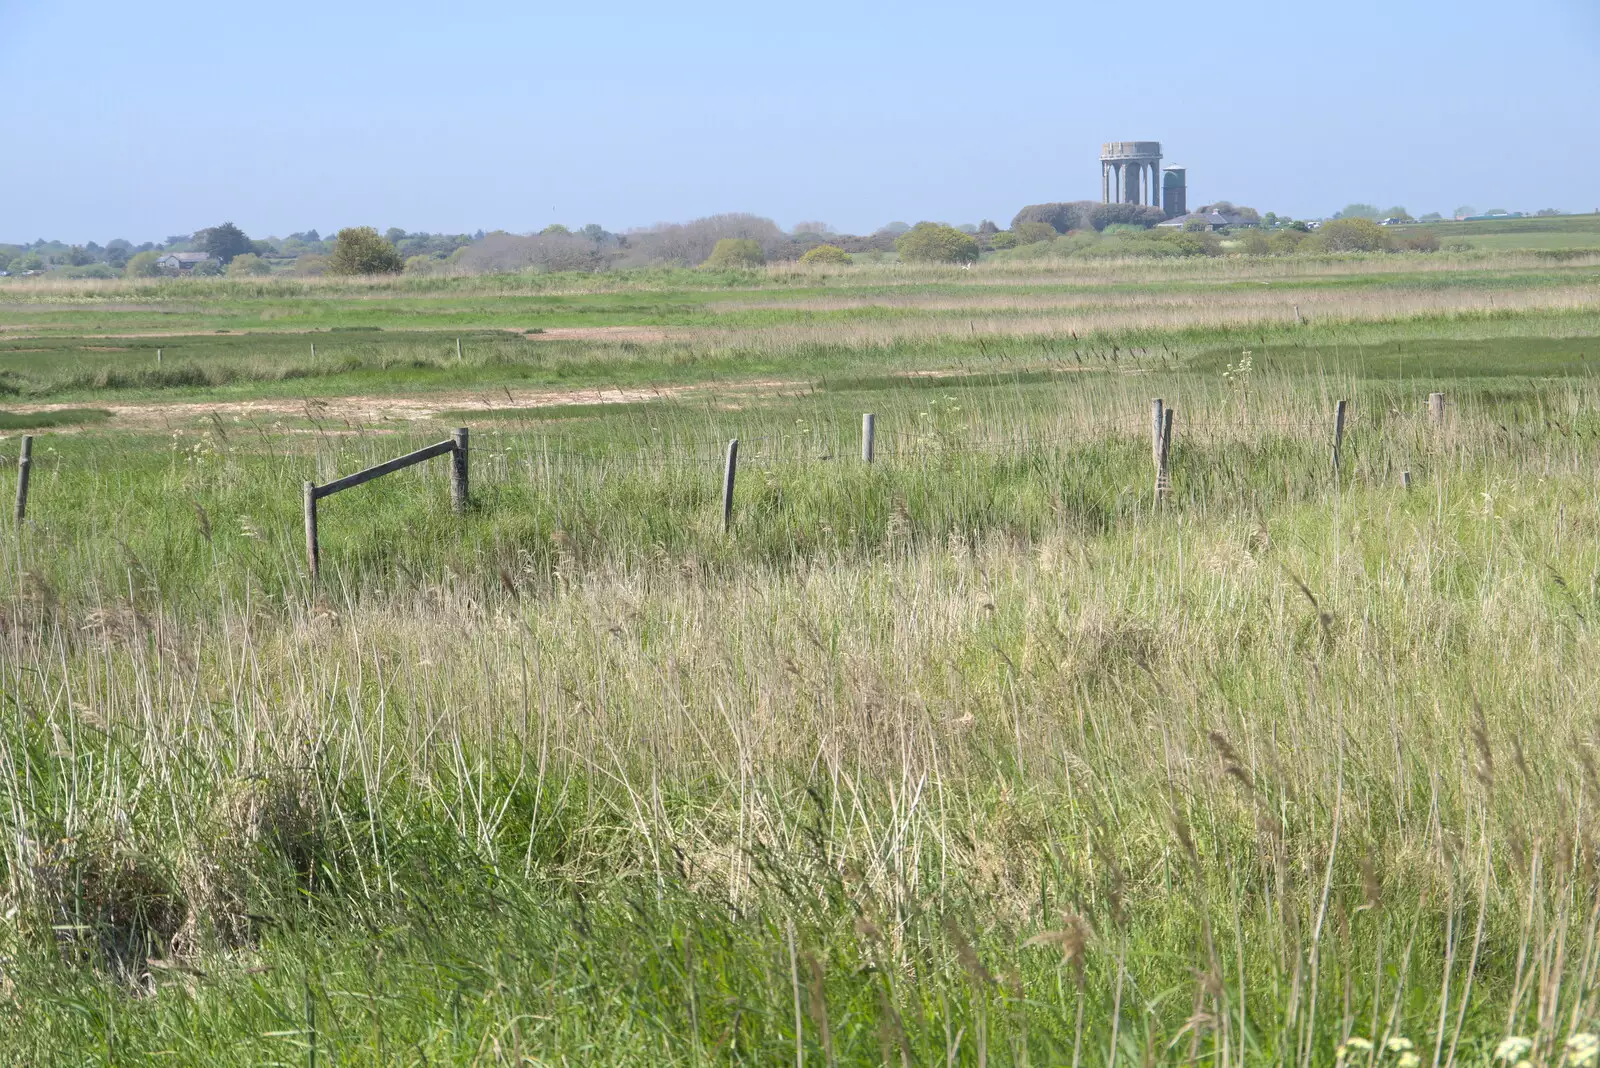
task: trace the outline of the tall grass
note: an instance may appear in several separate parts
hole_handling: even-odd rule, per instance
[[[1597,974],[1595,619],[1600,558],[1592,382],[1453,389],[1448,425],[1432,427],[1411,385],[1270,372],[1228,377],[1158,371],[818,396],[742,406],[683,405],[558,421],[508,416],[474,426],[474,513],[448,517],[441,472],[418,468],[326,502],[323,586],[303,580],[295,489],[435,436],[348,427],[292,434],[243,420],[165,437],[64,435],[36,446],[32,519],[6,547],[0,626],[1,993],[13,1015],[0,1046],[11,1061],[571,1063],[1331,1063],[1349,1038],[1407,1038],[1429,1063],[1486,1063],[1507,1034],[1529,1035],[1548,1064],[1594,1020]],[[1153,506],[1145,425],[1151,394],[1178,406],[1172,497]],[[747,443],[734,532],[720,533],[715,456],[730,435]],[[854,418],[864,396],[879,412],[881,464],[854,461]],[[1329,471],[1329,412],[1338,397],[1354,401],[1341,485]],[[1400,1050],[1344,1055],[1343,1063],[1399,1064]]]

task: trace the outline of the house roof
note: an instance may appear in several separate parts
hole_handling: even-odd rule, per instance
[[[166,259],[174,259],[180,262],[189,263],[194,263],[203,262],[211,258],[206,252],[178,252],[176,253],[171,253],[161,258]]]

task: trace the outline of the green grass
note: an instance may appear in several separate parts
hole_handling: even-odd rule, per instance
[[[86,379],[147,350],[95,354],[81,335],[2,359],[18,391],[165,399],[269,398],[275,390],[465,394],[485,402],[412,421],[291,420],[249,409],[106,422],[36,439],[28,519],[0,542],[0,1003],[0,1063],[747,1064],[871,1064],[1332,1064],[1348,1036],[1410,1038],[1425,1062],[1488,1065],[1506,1034],[1537,1035],[1543,1064],[1597,1017],[1596,655],[1600,648],[1600,420],[1592,309],[1509,306],[1547,283],[1507,283],[1493,310],[1281,321],[1275,298],[1253,322],[1191,324],[1153,310],[1113,332],[903,336],[889,344],[795,343],[747,324],[721,349],[588,345],[483,333],[456,364],[452,334],[393,340],[387,330],[318,335],[328,375],[271,378],[311,364],[298,339],[189,335],[164,352],[161,373],[196,373],[194,384]],[[300,490],[438,439],[449,425],[471,426],[472,507],[452,515],[442,459],[321,501],[322,581],[306,578]],[[696,386],[632,403],[513,409],[495,399],[509,383],[650,381]],[[1150,398],[1175,408],[1170,494],[1151,491]],[[1323,287],[1384,310],[1418,279],[1362,285],[1334,274]],[[721,529],[722,456],[728,438],[741,440],[733,529]],[[858,460],[861,412],[877,414],[878,462]],[[1338,478],[1331,469],[1332,410],[1350,401]],[[1447,394],[1446,424],[1428,421],[1426,394]]]
[[[23,430],[98,423],[110,419],[111,413],[103,409],[79,408],[68,408],[45,411],[25,412],[11,412],[0,410],[0,430]]]

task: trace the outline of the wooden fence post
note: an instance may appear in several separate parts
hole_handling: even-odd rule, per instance
[[[1169,465],[1174,413],[1175,409],[1169,406],[1164,409],[1164,416],[1161,441],[1160,464],[1158,478],[1158,495],[1164,497],[1170,492],[1170,470]]]
[[[157,361],[158,365],[162,363],[162,349],[158,347],[157,352]]]
[[[450,485],[452,508],[458,516],[466,511],[469,499],[469,428],[461,427],[452,432],[453,449],[451,455]]]
[[[738,447],[738,439],[730,439],[727,447],[723,493],[723,528],[725,533],[730,529],[733,509]]]
[[[14,513],[15,522],[20,526],[25,518],[31,467],[31,455],[33,439],[31,435],[23,435],[21,439],[18,467],[18,477]]]
[[[1401,482],[1403,490],[1410,490],[1412,479],[1412,474],[1409,468],[1401,471]]]
[[[1156,477],[1158,482],[1161,468],[1161,447],[1164,425],[1164,401],[1160,398],[1156,398],[1151,401],[1152,420],[1151,429],[1152,459]]]
[[[862,421],[861,457],[864,463],[870,464],[874,462],[875,450],[875,413],[863,413]]]
[[[313,482],[307,481],[303,483],[304,531],[309,574],[313,583],[317,580],[319,573],[320,555],[319,551],[317,521],[317,498],[316,487]]]
[[[458,363],[462,362],[463,357],[461,340],[458,336],[456,340],[457,357]]]
[[[1341,451],[1347,411],[1347,400],[1339,400],[1337,404],[1335,415],[1332,454],[1332,463],[1336,481],[1341,473]]]
[[[1445,394],[1441,392],[1434,392],[1429,394],[1428,398],[1430,422],[1435,426],[1442,426],[1444,422],[1445,410]]]

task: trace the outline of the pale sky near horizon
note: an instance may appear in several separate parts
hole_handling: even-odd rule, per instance
[[[800,10],[746,3],[556,5],[485,0],[182,5],[0,1],[0,241],[157,239],[231,219],[255,237],[355,225],[452,232],[598,223],[615,230],[736,210],[866,233],[892,220],[1006,223],[1025,203],[1099,198],[1098,147],[1103,140],[1161,140],[1167,162],[1188,166],[1191,205],[1221,199],[1303,217],[1322,217],[1353,201],[1448,213],[1457,208],[1600,210],[1600,0],[1349,0],[1337,5],[1244,0],[1183,3],[817,3]]]

